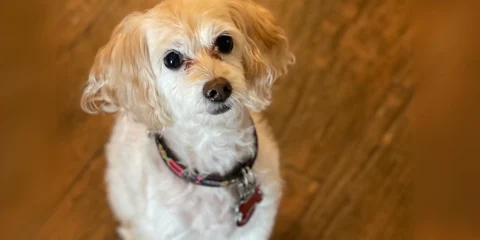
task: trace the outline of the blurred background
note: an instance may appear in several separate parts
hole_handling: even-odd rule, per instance
[[[430,218],[415,223],[425,227],[418,239],[474,239],[480,200],[476,191],[478,184],[478,111],[478,43],[476,7],[475,1],[417,1],[414,9],[408,0],[257,0],[270,9],[288,34],[297,63],[275,86],[273,106],[266,113],[281,147],[283,175],[286,181],[286,189],[272,239],[413,239],[412,211],[426,213]],[[47,1],[29,0],[21,4],[8,1],[0,2],[0,166],[0,239],[117,239],[114,229],[115,224],[105,200],[103,173],[105,165],[103,146],[111,131],[112,117],[106,115],[88,116],[79,109],[79,99],[96,51],[107,41],[114,27],[129,12],[150,8],[159,2],[150,0],[81,0]],[[455,228],[465,230],[464,238],[454,237]],[[419,177],[421,183],[414,189],[414,177]],[[422,200],[419,205],[413,204],[414,195]],[[414,175],[414,166],[422,171]]]

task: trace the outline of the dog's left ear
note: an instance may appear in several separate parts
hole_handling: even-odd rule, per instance
[[[246,39],[246,45],[243,58],[246,78],[252,90],[250,96],[255,102],[260,104],[253,110],[261,110],[269,105],[271,96],[271,88],[275,80],[281,76],[287,73],[287,67],[295,62],[295,58],[289,49],[289,42],[283,29],[279,26],[270,12],[263,7],[251,0],[232,0],[227,2],[230,10],[230,14],[236,26],[244,35]]]

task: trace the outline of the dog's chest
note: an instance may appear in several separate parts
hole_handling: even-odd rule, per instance
[[[223,229],[221,232],[228,235],[232,233],[236,228],[234,210],[237,200],[235,193],[225,188],[217,188],[191,185],[191,184],[186,185],[182,182],[177,182],[182,179],[173,179],[169,188],[176,188],[171,191],[163,191],[158,193],[164,195],[162,200],[151,206],[152,215],[158,216],[158,219],[161,223],[157,226],[166,226],[174,236],[180,232],[188,230],[188,235],[200,234],[203,236],[209,235],[209,232],[216,233],[219,229]],[[167,230],[166,234],[170,233]]]
[[[184,200],[184,207],[179,209],[184,221],[190,225],[196,226],[205,225],[201,228],[229,222],[234,223],[233,211],[236,201],[236,197],[234,197],[234,193],[227,189],[217,188],[214,189],[209,187],[195,186],[187,190]]]
[[[209,129],[191,129],[182,131],[181,134],[167,131],[164,134],[167,143],[176,153],[179,161],[184,165],[201,172],[208,173],[226,174],[249,156],[254,155],[255,147],[255,138],[253,134],[253,128],[236,131],[216,131]]]

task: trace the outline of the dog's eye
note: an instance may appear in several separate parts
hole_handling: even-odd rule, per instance
[[[182,66],[184,61],[183,57],[180,53],[176,51],[172,51],[166,55],[164,59],[164,63],[166,67],[172,70],[176,70],[180,68]]]
[[[219,52],[227,54],[231,52],[233,50],[234,44],[232,37],[226,35],[222,35],[217,38],[215,44],[218,49]]]

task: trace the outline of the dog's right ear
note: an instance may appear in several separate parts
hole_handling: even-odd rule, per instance
[[[289,43],[285,32],[272,15],[270,11],[263,7],[253,0],[231,0],[226,2],[229,8],[231,17],[237,27],[246,37],[246,44],[243,59],[246,77],[253,91],[251,91],[251,97],[261,107],[256,110],[261,110],[270,104],[271,94],[271,88],[276,79],[287,73],[287,67],[295,62],[295,58],[289,48]]]
[[[156,88],[155,76],[151,64],[147,38],[145,33],[147,28],[145,23],[148,18],[144,13],[134,13],[127,16],[113,31],[110,41],[98,52],[90,72],[89,78],[81,100],[81,108],[88,113],[94,113],[103,112],[112,113],[124,108],[126,114],[127,114],[151,128],[160,129],[170,120],[162,103],[164,103]]]

